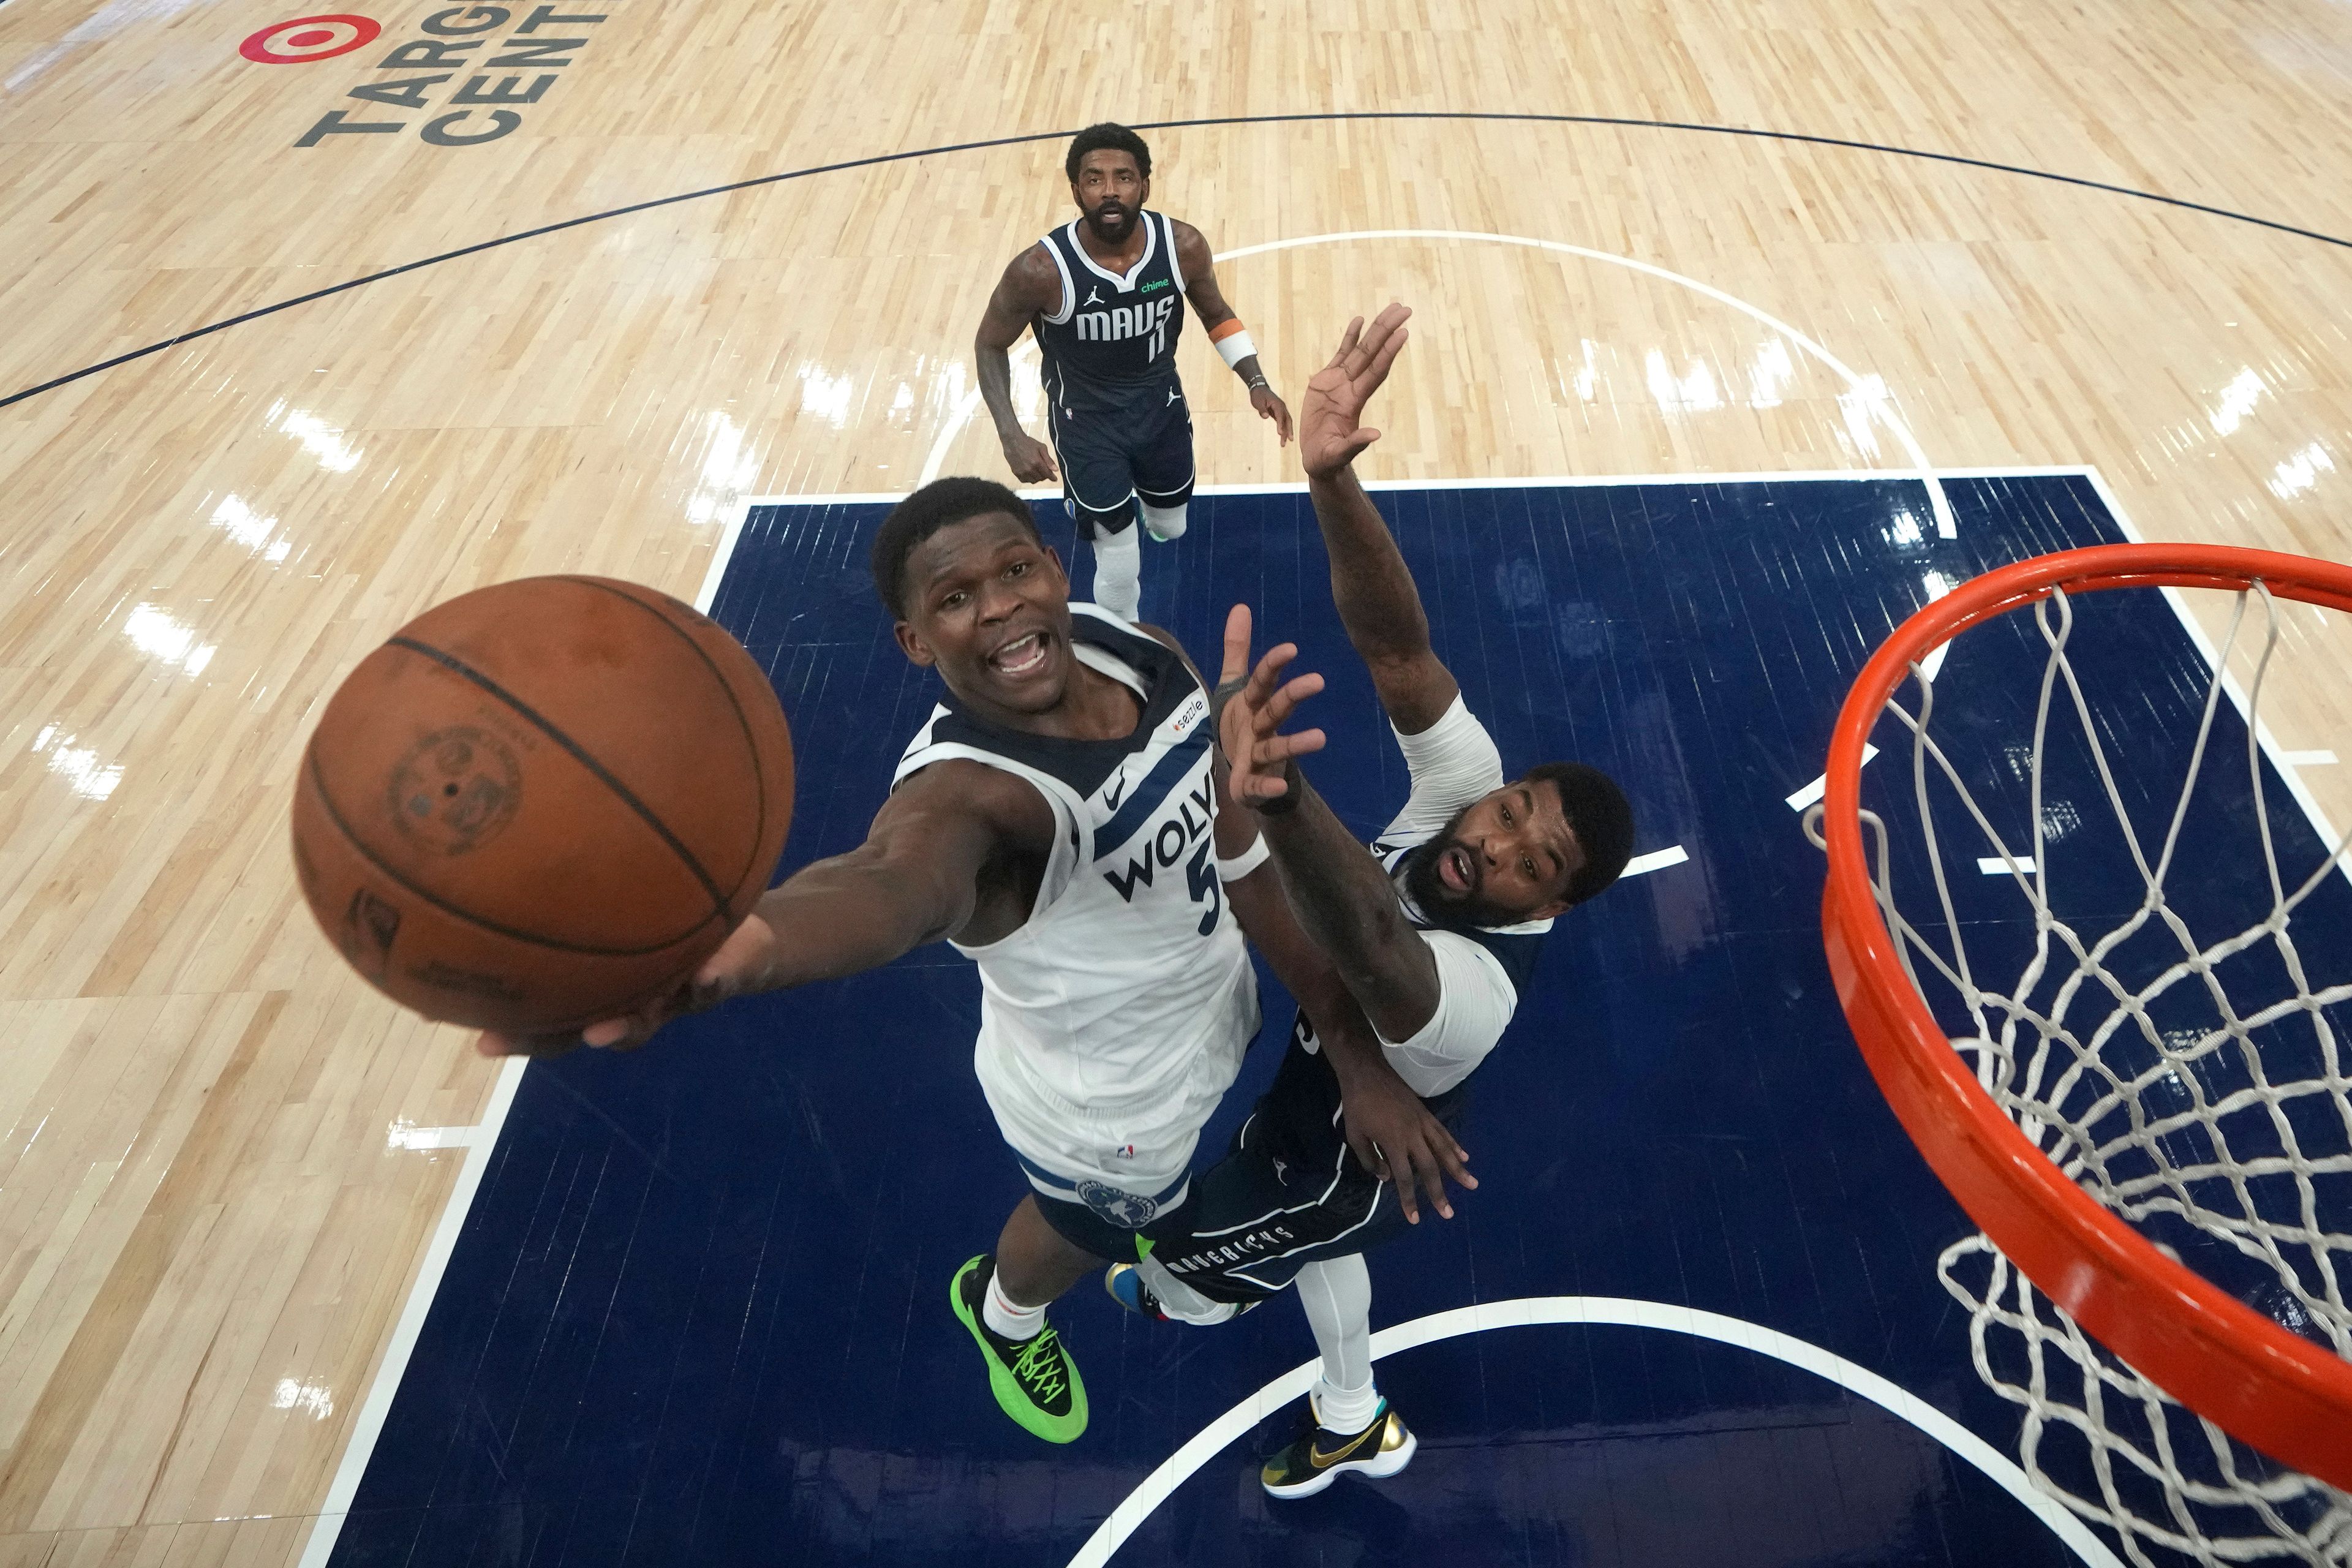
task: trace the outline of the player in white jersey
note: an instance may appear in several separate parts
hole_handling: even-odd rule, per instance
[[[1200,1176],[1184,1216],[1156,1233],[1150,1256],[1107,1277],[1113,1294],[1135,1310],[1209,1323],[1294,1284],[1323,1358],[1302,1436],[1262,1468],[1261,1484],[1275,1497],[1310,1496],[1348,1470],[1390,1476],[1411,1460],[1415,1439],[1374,1387],[1370,1363],[1370,1279],[1361,1254],[1403,1229],[1407,1182],[1383,1186],[1356,1157],[1339,1129],[1341,1095],[1354,1068],[1325,1047],[1330,1021],[1369,1016],[1390,1064],[1448,1126],[1457,1125],[1470,1079],[1505,1034],[1554,918],[1609,887],[1633,849],[1633,814],[1618,786],[1592,767],[1555,762],[1507,777],[1496,748],[1430,643],[1426,617],[1402,557],[1350,465],[1376,436],[1357,420],[1404,342],[1404,309],[1393,305],[1366,332],[1355,322],[1333,362],[1309,382],[1301,416],[1301,448],[1339,616],[1389,716],[1411,777],[1410,798],[1367,855],[1308,784],[1277,728],[1313,677],[1280,683],[1281,649],[1246,680],[1249,615],[1237,607],[1227,631],[1221,742],[1233,763],[1232,795],[1255,807],[1291,909],[1340,976],[1347,1001],[1306,1000],[1280,1071],[1223,1160]]]
[[[1076,1368],[1045,1318],[1045,1306],[1102,1261],[1138,1256],[1137,1239],[1184,1196],[1184,1175],[1202,1122],[1231,1081],[1259,1019],[1253,977],[1234,921],[1245,922],[1286,982],[1307,948],[1268,873],[1218,865],[1217,838],[1246,847],[1245,813],[1216,813],[1207,691],[1171,639],[1067,599],[1067,581],[1024,503],[1000,484],[960,478],[924,487],[893,510],[875,540],[873,574],[904,653],[941,674],[948,695],[903,757],[892,791],[858,849],[806,867],[770,893],[690,984],[646,1011],[560,1040],[484,1039],[489,1052],[639,1044],[671,1016],[733,995],[856,973],[940,938],[976,959],[984,988],[975,1065],[991,1106],[1033,1189],[1008,1217],[994,1254],[973,1258],[954,1278],[950,1304],[983,1352],[997,1403],[1029,1431],[1065,1443],[1084,1430],[1088,1408]],[[1352,1098],[1348,1115],[1399,1146],[1423,1145],[1444,1131],[1393,1076]],[[1368,1032],[1336,1047],[1378,1056]]]
[[[950,691],[903,753],[894,784],[952,760],[978,763],[1024,780],[1046,801],[1056,833],[1028,920],[994,942],[950,941],[978,963],[984,991],[974,1068],[1001,1129],[1041,1195],[1088,1210],[1096,1221],[1133,1231],[1181,1201],[1198,1130],[1233,1079],[1260,1021],[1252,971],[1216,871],[1209,696],[1177,651],[1092,605],[1070,605],[1070,650],[1080,664],[1126,687],[1141,712],[1130,736],[1085,741],[1029,733],[988,721]],[[1055,1227],[1083,1242],[1100,1239],[1100,1226],[1075,1217]]]

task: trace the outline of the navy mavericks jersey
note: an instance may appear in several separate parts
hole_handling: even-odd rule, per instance
[[[1426,917],[1410,899],[1400,900],[1409,922],[1417,930],[1444,930],[1475,942],[1499,962],[1514,990],[1523,994],[1552,922],[1548,920],[1512,927],[1486,928],[1436,921]],[[1405,858],[1426,838],[1422,837],[1406,843],[1385,837],[1370,846],[1374,854],[1392,879],[1398,879]]]
[[[1345,1150],[1340,1121],[1341,1099],[1336,1076],[1322,1053],[1311,1021],[1302,1008],[1296,1015],[1286,1057],[1274,1084],[1256,1107],[1269,1151],[1278,1159],[1317,1169],[1328,1168]],[[1514,992],[1523,997],[1551,924],[1549,920],[1512,928],[1484,928],[1432,921],[1410,899],[1399,899],[1404,913],[1415,930],[1444,930],[1476,943],[1499,963]],[[1466,1104],[1473,1070],[1444,1092],[1425,1097],[1424,1103],[1449,1127],[1457,1127]],[[1423,835],[1400,847],[1394,839],[1376,840],[1371,850],[1393,879]]]
[[[1182,327],[1185,283],[1176,254],[1172,219],[1147,209],[1138,215],[1145,246],[1133,268],[1122,277],[1089,258],[1079,239],[1079,218],[1041,240],[1055,261],[1063,289],[1058,309],[1034,318],[1033,329],[1042,354],[1044,389],[1057,406],[1072,412],[1117,410],[1176,384],[1174,349]]]

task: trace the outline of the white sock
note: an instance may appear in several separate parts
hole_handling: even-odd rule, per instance
[[[1295,1285],[1322,1359],[1321,1370],[1311,1393],[1318,1424],[1335,1433],[1355,1433],[1370,1426],[1381,1402],[1371,1376],[1369,1317],[1370,1294],[1368,1272],[1360,1254],[1305,1265]]]
[[[1370,1378],[1359,1389],[1337,1389],[1320,1375],[1310,1389],[1318,1425],[1331,1433],[1344,1435],[1358,1433],[1370,1426],[1379,1413],[1381,1398]]]
[[[1139,1273],[1165,1314],[1174,1320],[1200,1327],[1228,1321],[1239,1310],[1234,1304],[1211,1301],[1171,1273],[1153,1257],[1144,1257],[1137,1266]]]
[[[1131,524],[1112,534],[1097,534],[1093,542],[1096,560],[1094,601],[1132,623],[1139,613],[1140,590],[1139,574],[1140,553],[1137,528]]]
[[[1027,1341],[1041,1332],[1045,1325],[1045,1306],[1025,1307],[1013,1302],[1003,1291],[997,1277],[992,1272],[984,1296],[982,1317],[988,1328],[1001,1337],[1016,1342]]]
[[[1139,498],[1144,525],[1157,542],[1171,542],[1182,536],[1187,527],[1187,504],[1180,503],[1171,507],[1160,507],[1143,501]]]

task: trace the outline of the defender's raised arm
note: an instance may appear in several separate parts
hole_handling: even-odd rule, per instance
[[[1459,693],[1458,683],[1433,652],[1421,597],[1384,520],[1353,473],[1353,460],[1380,437],[1380,430],[1361,426],[1360,416],[1407,340],[1408,308],[1392,302],[1367,327],[1360,317],[1351,321],[1335,356],[1307,382],[1299,418],[1299,445],[1314,510],[1325,542],[1334,602],[1352,644],[1373,678],[1381,704],[1400,731],[1417,734],[1442,718]]]

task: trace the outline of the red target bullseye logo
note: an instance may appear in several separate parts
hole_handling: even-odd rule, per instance
[[[328,15],[299,18],[273,25],[251,35],[239,45],[239,53],[248,60],[268,64],[306,63],[333,58],[361,48],[379,37],[382,26],[369,17],[353,15]]]

